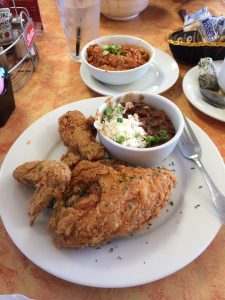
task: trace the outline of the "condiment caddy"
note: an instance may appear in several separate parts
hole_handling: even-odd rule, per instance
[[[13,91],[19,90],[27,81],[30,77],[34,71],[38,62],[39,58],[38,50],[34,41],[35,33],[33,22],[31,18],[27,9],[23,7],[18,7],[14,6],[14,7],[0,9],[0,65],[6,70],[10,77],[12,84]]]

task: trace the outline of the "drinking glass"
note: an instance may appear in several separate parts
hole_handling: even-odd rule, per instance
[[[100,0],[57,0],[58,7],[61,19],[61,23],[63,28],[67,44],[70,58],[76,62],[81,62],[80,53],[82,48],[86,43],[95,38],[98,37],[99,33],[100,6]]]

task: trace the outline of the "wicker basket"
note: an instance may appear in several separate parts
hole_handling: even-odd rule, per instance
[[[183,31],[182,29],[178,29],[169,33],[166,38],[167,42],[169,43],[170,49],[174,57],[178,62],[190,65],[195,65],[199,62],[200,58],[206,57],[210,57],[214,60],[223,60],[225,56],[225,42],[194,42],[190,43],[181,41],[176,41],[172,38],[178,33],[182,33]]]

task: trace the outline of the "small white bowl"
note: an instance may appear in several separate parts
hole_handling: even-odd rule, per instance
[[[81,55],[82,62],[86,66],[91,75],[101,82],[112,85],[122,85],[130,83],[135,81],[144,75],[148,70],[150,66],[152,60],[154,59],[155,51],[154,49],[148,42],[136,37],[124,35],[113,35],[111,36],[106,36],[95,39],[91,41],[86,45],[82,48]],[[131,69],[123,71],[110,71],[97,68],[88,63],[86,59],[87,51],[88,47],[93,44],[97,44],[101,46],[108,44],[118,44],[135,45],[143,48],[149,53],[150,57],[148,61],[144,64],[138,67]]]
[[[104,146],[113,158],[126,162],[133,165],[140,166],[144,167],[155,166],[159,163],[164,159],[169,156],[176,146],[181,135],[184,127],[184,121],[182,113],[176,105],[168,99],[162,96],[144,92],[132,92],[128,93],[125,93],[110,97],[99,107],[96,113],[95,120],[94,124],[97,130],[100,141]],[[149,148],[133,148],[122,145],[114,141],[110,138],[103,134],[102,130],[98,128],[102,120],[103,114],[106,108],[112,105],[116,105],[118,103],[131,102],[139,102],[144,103],[156,109],[163,110],[172,123],[175,129],[175,136],[171,139],[165,143],[158,146],[153,147]]]
[[[139,13],[143,11],[149,4],[149,0],[101,0],[101,13],[108,18],[113,20],[124,21],[132,19],[139,15]]]

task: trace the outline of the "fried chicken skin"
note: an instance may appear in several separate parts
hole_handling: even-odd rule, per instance
[[[161,208],[165,206],[175,184],[175,175],[169,170],[162,168],[153,168],[147,169],[130,167],[116,163],[114,168],[114,162],[108,163],[100,162],[80,161],[73,170],[70,183],[66,190],[66,196],[64,202],[58,202],[49,221],[49,230],[57,247],[69,247],[82,248],[86,246],[94,246],[103,244],[114,238],[126,236],[130,233],[138,230],[147,222],[151,219],[159,215]]]
[[[55,198],[57,200],[62,199],[62,195],[71,179],[71,172],[68,166],[61,162],[55,161],[34,161],[25,163],[19,166],[15,169],[12,176],[20,182],[34,186],[36,190],[33,197],[30,199],[29,206],[29,212],[30,224],[32,225],[39,214],[43,210],[47,207],[51,200]]]
[[[74,153],[78,153],[85,159],[93,161],[102,159],[104,156],[104,148],[101,144],[96,141],[96,133],[93,129],[93,124],[94,120],[92,116],[86,119],[84,115],[79,111],[75,110],[76,111],[69,111],[59,118],[59,132],[62,140],[65,146],[69,147]]]
[[[64,164],[65,163],[72,171],[76,165],[81,159],[80,155],[79,154],[74,152],[72,149],[68,149],[67,153],[63,155],[62,155],[61,160]]]

